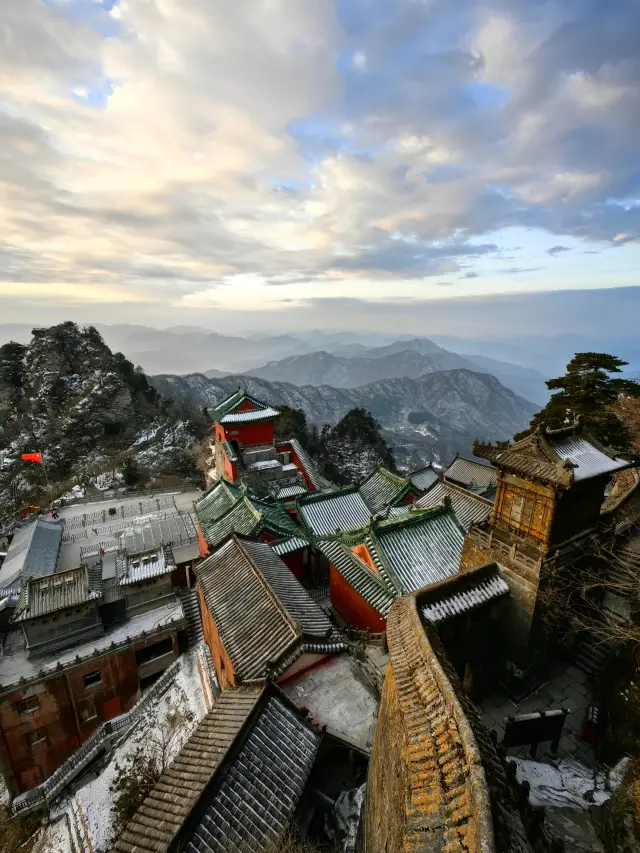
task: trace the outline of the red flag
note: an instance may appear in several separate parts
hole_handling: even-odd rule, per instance
[[[42,456],[41,452],[36,452],[34,453],[27,453],[21,454],[21,459],[25,461],[37,463],[42,465]]]

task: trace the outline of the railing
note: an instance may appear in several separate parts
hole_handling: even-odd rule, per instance
[[[119,517],[124,518],[134,517],[172,507],[174,512],[179,513],[173,497],[169,495],[145,502],[141,501],[127,505],[122,504],[118,507],[113,507],[90,513],[86,513],[62,519],[64,530],[70,530],[92,526],[99,524],[104,524]]]
[[[110,748],[115,737],[133,726],[140,718],[150,704],[158,698],[168,687],[175,677],[181,661],[177,660],[147,691],[130,711],[101,725],[47,780],[37,787],[15,798],[11,806],[13,814],[20,814],[46,805],[58,796],[101,751]]]
[[[535,571],[540,568],[542,560],[530,557],[522,552],[519,548],[517,543],[509,544],[495,537],[493,531],[487,532],[473,525],[470,530],[470,534],[473,539],[481,545],[492,550],[499,555],[505,557],[514,563],[530,570]]]

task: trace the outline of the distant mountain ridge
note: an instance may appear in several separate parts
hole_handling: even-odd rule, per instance
[[[311,422],[316,424],[335,423],[352,407],[362,407],[370,411],[381,423],[392,442],[399,459],[422,454],[421,458],[448,456],[457,451],[469,452],[473,438],[489,440],[509,438],[528,424],[537,407],[505,388],[494,376],[463,369],[429,373],[416,379],[402,378],[384,379],[353,389],[341,389],[328,386],[295,385],[284,382],[274,382],[248,375],[235,375],[210,379],[201,374],[182,376],[168,375],[151,377],[151,381],[162,394],[175,399],[186,399],[201,407],[212,407],[241,384],[250,393],[273,404],[302,408]]]
[[[324,351],[294,356],[247,371],[249,375],[273,381],[290,382],[297,385],[328,385],[338,388],[356,388],[379,380],[405,377],[415,379],[428,373],[458,369],[489,373],[499,379],[507,387],[523,398],[544,404],[548,395],[543,376],[535,371],[484,357],[467,357],[445,350],[427,339],[415,339],[408,341],[399,341],[389,346],[365,349],[365,356],[343,357]],[[206,375],[210,377],[220,374],[207,370]]]

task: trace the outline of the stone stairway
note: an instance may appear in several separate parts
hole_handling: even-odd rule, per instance
[[[195,588],[183,588],[180,593],[187,622],[187,630],[189,645],[190,649],[196,646],[204,639],[197,592]]]
[[[592,678],[595,678],[603,668],[612,648],[607,643],[600,641],[596,641],[592,635],[585,635],[579,642],[577,648],[574,661],[576,666]]]

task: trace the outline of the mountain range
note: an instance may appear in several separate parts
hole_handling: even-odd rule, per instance
[[[541,404],[546,401],[548,394],[542,374],[530,369],[480,356],[465,357],[441,348],[428,339],[416,339],[407,341],[399,341],[389,346],[377,348],[365,348],[362,356],[348,358],[324,351],[293,356],[247,371],[249,375],[273,381],[290,382],[297,385],[328,385],[338,388],[356,388],[379,380],[397,378],[409,378],[414,379],[429,373],[459,369],[490,374],[499,379],[505,386],[524,398]],[[220,372],[205,371],[207,377],[220,377]]]
[[[382,425],[401,465],[418,464],[432,458],[445,459],[457,452],[469,453],[474,438],[489,440],[509,438],[528,424],[537,407],[506,388],[494,376],[461,368],[452,370],[431,372],[418,378],[393,378],[380,380],[355,388],[301,385],[244,375],[209,378],[201,374],[156,376],[149,379],[163,395],[176,399],[184,399],[200,407],[211,407],[242,385],[250,394],[274,404],[304,409],[309,421],[318,425],[337,422],[352,407],[362,407],[371,412]]]

